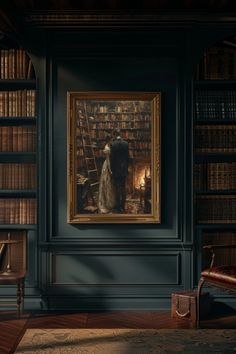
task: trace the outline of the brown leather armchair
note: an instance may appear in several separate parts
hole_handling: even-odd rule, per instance
[[[214,264],[215,258],[215,254],[216,250],[220,250],[228,248],[236,248],[236,244],[226,244],[216,245],[212,244],[214,245],[209,245],[203,246],[203,249],[209,250],[211,253],[211,262],[210,267],[206,269],[201,272],[201,276],[198,284],[197,299],[197,327],[199,327],[200,321],[200,299],[202,287],[206,283],[209,285],[221,288],[228,291],[236,292],[236,265],[219,265],[215,266]]]

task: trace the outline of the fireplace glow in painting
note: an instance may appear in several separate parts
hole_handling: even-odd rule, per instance
[[[75,223],[160,223],[160,93],[134,92],[68,92],[68,223]]]

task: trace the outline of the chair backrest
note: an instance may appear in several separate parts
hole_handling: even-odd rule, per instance
[[[13,272],[24,271],[28,270],[27,269],[27,236],[26,231],[17,230],[14,230],[10,231],[0,231],[0,241],[8,239],[8,235],[10,235],[10,240],[15,240],[20,241],[20,242],[13,244],[10,245],[10,262],[11,268]],[[2,245],[0,243],[0,271],[6,271],[7,269],[8,260],[7,251],[7,245],[5,245],[2,249]]]

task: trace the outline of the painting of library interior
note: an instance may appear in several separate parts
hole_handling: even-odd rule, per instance
[[[153,99],[136,99],[131,99],[131,95],[126,96],[123,94],[120,99],[113,95],[98,99],[76,98],[73,102],[75,136],[74,141],[74,156],[75,160],[74,171],[76,179],[75,188],[75,212],[79,214],[124,214],[140,215],[149,214],[153,212],[153,171],[153,152],[157,150],[153,144],[153,137],[157,135],[153,131],[153,125],[157,125],[155,121]],[[155,185],[155,191],[159,186]]]

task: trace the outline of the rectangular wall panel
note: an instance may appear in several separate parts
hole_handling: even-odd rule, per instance
[[[146,254],[142,255],[130,254],[98,254],[100,255],[88,254],[84,255],[78,254],[54,254],[52,257],[51,272],[51,278],[52,284],[71,285],[141,285],[175,285],[179,284],[180,270],[179,263],[179,254],[168,254]]]

